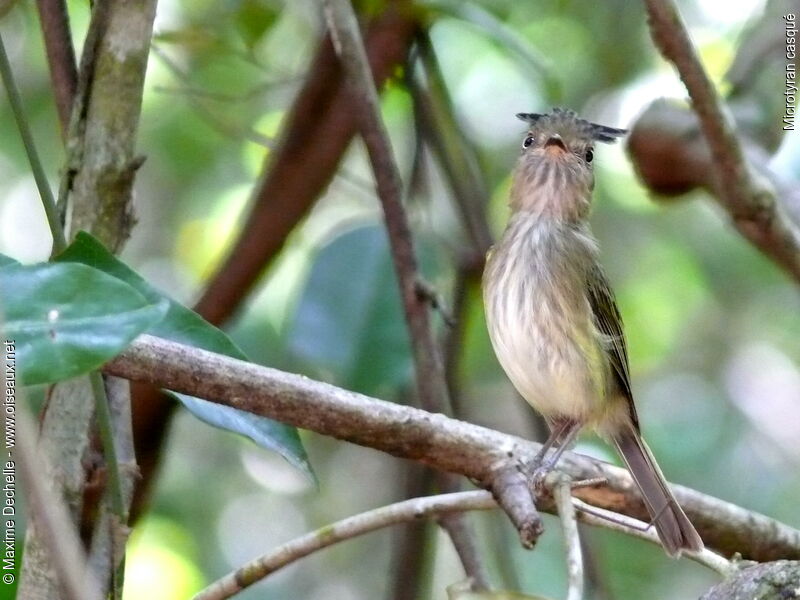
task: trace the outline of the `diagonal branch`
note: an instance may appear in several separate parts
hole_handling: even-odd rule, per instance
[[[308,78],[289,112],[278,149],[269,156],[260,184],[254,194],[254,206],[240,235],[194,309],[211,323],[218,325],[229,318],[282,247],[290,233],[330,182],[343,155],[356,131],[356,115],[349,95],[344,88],[342,71],[329,40],[325,38],[317,51]],[[405,2],[390,2],[385,11],[370,24],[365,35],[373,77],[381,85],[405,59],[417,24],[410,11],[404,10]]]
[[[321,0],[335,49],[342,63],[359,115],[358,126],[369,156],[376,182],[377,192],[382,204],[391,252],[410,336],[416,376],[417,393],[422,407],[432,412],[452,414],[452,407],[440,351],[430,321],[429,302],[424,293],[410,227],[402,200],[402,183],[387,131],[380,115],[379,97],[373,80],[356,16],[349,0]],[[440,523],[450,536],[468,575],[473,578],[477,589],[488,589],[488,576],[479,556],[474,534],[464,514],[442,516]],[[436,480],[442,492],[458,490],[459,482],[450,475],[438,474]]]
[[[213,583],[192,598],[195,600],[222,600],[230,597],[283,567],[314,552],[342,541],[400,523],[416,521],[426,517],[450,515],[469,510],[489,510],[497,506],[491,495],[483,491],[472,491],[409,499],[351,516],[304,535],[280,546],[268,554],[255,559]]]
[[[463,475],[492,491],[506,510],[501,493],[497,492],[498,479],[533,459],[541,445],[509,435],[418,409],[379,400],[313,380],[149,336],[140,336],[129,348],[104,368],[108,373],[200,397],[299,427],[417,461],[439,469]],[[708,546],[727,556],[737,552],[751,560],[800,559],[800,531],[759,514],[681,486],[672,486],[675,494]],[[574,496],[598,507],[646,520],[648,516],[633,482],[626,470],[575,453],[564,453],[560,468],[576,482],[601,477],[608,483],[574,489]],[[514,480],[525,486],[524,477]],[[552,509],[546,502],[543,508]]]
[[[705,72],[673,0],[645,0],[653,40],[663,56],[674,64],[687,90],[712,154],[718,202],[729,214],[739,232],[796,280],[800,282],[800,231],[787,217],[777,200],[775,191],[763,179],[756,176],[745,158],[733,124],[714,86]]]

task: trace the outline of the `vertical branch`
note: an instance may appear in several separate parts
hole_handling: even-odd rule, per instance
[[[90,231],[111,249],[119,250],[127,239],[134,221],[131,209],[131,200],[134,175],[143,160],[135,156],[135,145],[142,100],[144,79],[155,13],[156,1],[128,2],[119,0],[95,3],[87,44],[95,42],[93,33],[97,32],[95,45],[84,49],[84,53],[93,58],[90,65],[82,59],[80,81],[86,83],[86,89],[79,89],[68,142],[67,203],[69,230],[75,232],[82,230]]]
[[[66,247],[65,235],[59,219],[55,200],[34,142],[27,119],[24,113],[23,102],[15,82],[9,60],[1,36],[0,39],[0,76],[6,89],[10,103],[29,161],[53,238],[53,252],[59,252]]]
[[[583,573],[583,561],[578,526],[571,493],[571,480],[566,475],[558,475],[558,479],[553,486],[553,493],[562,528],[566,550],[566,560],[568,579],[568,587],[567,600],[582,600],[584,584]]]
[[[387,132],[380,116],[378,95],[372,78],[357,19],[348,0],[323,0],[323,6],[332,39],[348,80],[360,115],[359,129],[367,149],[375,177],[378,194],[382,204],[394,264],[407,323],[409,328],[416,375],[417,390],[421,405],[428,411],[451,414],[451,404],[440,353],[431,326],[427,300],[421,290],[421,282],[409,224],[402,202],[402,186],[399,171],[393,156]],[[477,547],[466,521],[460,516],[449,516],[442,523],[450,535],[468,574],[475,579],[477,588],[488,588],[488,578],[484,568],[477,556]],[[457,486],[457,480],[448,475],[438,478],[441,491],[450,491]]]
[[[474,151],[455,118],[455,111],[440,68],[439,63],[428,33],[422,30],[416,37],[417,45],[427,84],[425,90],[417,83],[412,73],[407,79],[423,129],[449,184],[469,238],[473,255],[466,262],[469,267],[473,267],[475,273],[481,273],[484,256],[493,242],[485,214],[485,208],[488,202],[489,194]]]
[[[69,26],[69,18],[65,0],[37,0],[37,5],[58,117],[61,128],[62,137],[66,139],[69,126],[71,112],[77,86],[77,69],[74,48]]]
[[[73,231],[84,228],[95,234],[109,247],[119,249],[127,238],[132,222],[129,209],[134,175],[140,161],[134,157],[134,147],[140,112],[145,71],[155,10],[155,0],[140,2],[108,0],[95,3],[83,53],[67,139],[67,164],[61,186],[62,209],[67,208]],[[77,522],[82,510],[86,460],[90,453],[92,417],[96,415],[100,423],[110,485],[109,491],[115,527],[112,548],[124,548],[127,507],[115,457],[118,452],[130,453],[118,445],[107,408],[102,377],[98,374],[58,384],[52,389],[41,426],[42,446],[49,477],[69,508],[73,521]],[[47,563],[46,550],[53,541],[42,532],[32,529],[27,532],[19,589],[21,597],[59,598],[62,590]],[[97,574],[102,579],[109,579],[109,572]],[[122,564],[115,556],[108,564]],[[95,398],[100,411],[95,415]]]
[[[51,541],[46,548],[39,549],[50,561],[38,563],[43,567],[52,563],[53,578],[57,584],[57,588],[66,600],[100,600],[101,596],[91,573],[87,569],[85,554],[69,511],[57,492],[52,488],[53,482],[47,478],[46,460],[34,443],[37,437],[35,424],[29,414],[22,395],[18,389],[17,402],[16,427],[17,431],[15,451],[22,481],[24,485],[31,518],[28,530],[37,529],[43,537]],[[20,598],[32,597],[25,595],[20,586],[18,592]],[[56,596],[42,595],[35,597],[52,598]],[[30,551],[26,544],[26,554]]]

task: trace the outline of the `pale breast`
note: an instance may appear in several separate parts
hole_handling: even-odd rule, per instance
[[[515,215],[501,240],[488,259],[483,285],[488,329],[497,358],[513,384],[527,402],[546,417],[566,416],[587,422],[602,410],[608,366],[586,293],[585,277],[596,253],[594,241],[585,229],[541,220],[531,216]]]

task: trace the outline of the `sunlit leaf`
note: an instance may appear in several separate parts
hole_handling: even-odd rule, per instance
[[[554,101],[559,102],[562,96],[561,84],[554,65],[548,57],[542,54],[530,44],[515,30],[476,3],[450,0],[432,0],[428,3],[443,14],[451,16],[478,27],[483,31],[502,48],[506,50],[532,73],[541,80],[547,91],[547,95]]]
[[[113,255],[88,233],[80,232],[71,246],[57,257],[56,261],[83,263],[94,267],[130,285],[151,302],[165,301],[169,309],[164,318],[148,330],[150,334],[184,344],[194,346],[242,360],[249,360],[225,333],[208,323],[196,313],[158,291],[135,272]],[[272,450],[277,451],[291,463],[313,476],[306,454],[295,428],[265,418],[201,399],[188,399],[184,396],[179,396],[179,400],[197,417],[212,425],[239,433]]]
[[[54,382],[86,373],[97,368],[120,352],[138,335],[161,320],[166,312],[167,304],[160,299],[148,299],[124,282],[85,265],[48,263],[28,266],[11,265],[0,268],[0,288],[5,321],[4,336],[15,343],[17,375],[22,384],[31,385]]]

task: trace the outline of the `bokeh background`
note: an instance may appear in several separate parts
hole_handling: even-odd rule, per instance
[[[647,439],[670,479],[800,527],[796,499],[800,493],[800,324],[796,286],[734,232],[707,193],[699,190],[668,202],[655,200],[637,179],[623,143],[596,151],[597,183],[593,227],[627,327],[634,386]],[[302,83],[323,27],[319,7],[312,1],[245,0],[161,0],[137,147],[148,158],[136,181],[137,226],[122,255],[140,274],[190,306],[224,256],[247,212],[249,197],[296,91]],[[642,5],[620,0],[588,3],[579,0],[420,2],[465,143],[478,159],[491,231],[498,236],[506,219],[509,178],[525,129],[513,114],[563,105],[604,124],[626,127],[657,97],[685,97],[683,85],[651,44]],[[129,548],[125,600],[182,599],[243,562],[315,527],[402,498],[410,468],[392,457],[303,431],[303,439],[318,477],[318,488],[277,456],[181,412],[174,419],[159,478],[145,514],[136,525]],[[408,341],[369,167],[360,141],[353,142],[335,178],[226,329],[254,360],[389,400],[407,402],[414,386]],[[406,183],[407,203],[426,276],[449,302],[466,236],[440,165],[420,141],[405,73],[397,73],[382,94],[383,112]],[[340,545],[303,560],[239,596],[244,599],[313,598],[360,600],[389,599],[398,583],[397,532],[386,530]],[[715,575],[688,561],[669,561],[659,549],[614,533],[585,529],[595,599],[693,598],[715,582]],[[536,424],[503,375],[488,344],[479,295],[472,286],[462,313],[463,338],[456,373],[461,418],[523,436],[538,436]],[[28,263],[48,258],[51,238],[7,102],[0,103],[0,251]],[[565,570],[558,521],[546,516],[547,531],[534,552],[523,551],[503,514],[475,515],[484,555],[497,586],[558,598],[565,592]],[[63,158],[36,13],[30,3],[16,2],[0,23],[39,147],[55,187]],[[763,24],[764,1],[678,2],[709,73],[725,94],[731,87],[725,76],[738,53],[747,52],[747,34]],[[445,587],[463,576],[448,539],[431,524],[418,551],[424,564],[419,598],[445,598]],[[765,164],[788,183],[800,175],[800,141],[792,131]],[[88,2],[69,2],[76,40],[81,40],[88,22]],[[577,450],[617,462],[610,448],[586,435]],[[782,104],[781,72],[762,94]],[[751,108],[762,120],[781,119],[757,101]],[[363,14],[381,10],[381,1],[360,3]],[[771,3],[776,27],[783,27],[779,3]],[[768,56],[783,56],[779,34]]]

